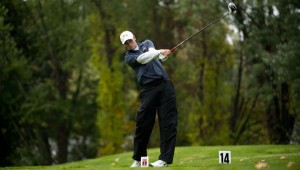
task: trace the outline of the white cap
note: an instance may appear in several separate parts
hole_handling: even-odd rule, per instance
[[[132,39],[134,38],[134,34],[133,36],[132,32],[128,31],[123,31],[125,32],[122,32],[120,36],[120,39],[122,43],[123,45],[127,40]]]

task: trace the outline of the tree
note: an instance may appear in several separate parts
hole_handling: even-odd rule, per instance
[[[295,12],[297,8],[297,3],[292,1],[281,4],[284,2],[270,1],[265,2],[259,1],[248,1],[238,2],[238,11],[236,16],[237,26],[240,30],[241,56],[241,66],[243,77],[248,77],[252,74],[251,79],[243,86],[248,86],[247,89],[254,93],[248,95],[253,101],[248,110],[255,113],[263,112],[264,116],[245,116],[252,117],[253,120],[257,119],[259,124],[261,124],[268,129],[269,141],[272,143],[288,143],[290,139],[296,113],[292,111],[294,107],[288,103],[294,100],[290,92],[294,80],[283,79],[282,75],[282,71],[287,67],[280,64],[288,61],[296,55],[294,53],[283,56],[279,54],[285,53],[281,47],[295,43],[294,39],[287,38],[290,31],[286,30],[297,30],[297,25],[292,22],[285,23],[286,18],[295,18]],[[237,118],[242,108],[244,95],[237,90],[235,101],[234,108],[240,108],[233,111],[231,124],[234,125],[234,122],[239,122]],[[295,73],[293,71],[289,73],[284,71],[286,76]],[[298,33],[292,31],[295,37],[299,37]],[[297,53],[295,48],[292,51]],[[246,83],[245,79],[243,82]]]
[[[43,1],[5,1],[4,5],[8,10],[8,15],[4,18],[4,22],[10,23],[13,27],[8,29],[9,33],[15,41],[18,51],[23,52],[21,57],[9,54],[5,54],[6,57],[15,61],[9,67],[16,65],[24,65],[22,74],[26,74],[31,73],[21,83],[17,83],[18,87],[23,93],[15,95],[22,98],[15,110],[10,110],[6,111],[6,115],[12,115],[17,112],[18,117],[13,130],[25,133],[17,136],[21,139],[16,148],[13,149],[9,156],[20,155],[9,159],[16,164],[49,164],[66,162],[68,158],[73,159],[80,159],[88,157],[92,157],[96,155],[96,151],[86,152],[91,148],[96,147],[95,141],[97,137],[97,133],[93,130],[95,125],[93,120],[96,116],[95,95],[94,85],[95,79],[91,76],[90,67],[86,62],[89,55],[88,49],[86,43],[87,37],[85,33],[87,26],[85,9],[87,4],[83,1],[70,1],[66,2],[62,0],[49,2]],[[74,157],[69,153],[68,148],[71,148],[71,152],[77,151],[76,155],[82,155]],[[5,79],[5,84],[13,83],[14,79]],[[9,96],[3,96],[3,101],[9,101]],[[79,147],[88,143],[89,147]],[[7,94],[14,94],[10,90]],[[13,73],[8,72],[10,77]],[[7,138],[6,140],[15,140]],[[21,58],[18,62],[17,58]],[[53,148],[57,145],[57,149]],[[23,55],[25,59],[22,60]]]
[[[15,164],[11,158],[12,154],[15,148],[19,147],[23,139],[27,137],[25,133],[20,129],[20,124],[18,121],[22,115],[19,114],[20,106],[25,97],[26,91],[28,88],[26,79],[31,78],[31,72],[28,66],[28,62],[22,53],[22,51],[17,48],[17,44],[14,37],[11,36],[11,32],[14,28],[12,24],[6,23],[5,19],[8,15],[8,9],[4,6],[0,4],[0,27],[1,31],[0,36],[1,36],[0,43],[0,92],[0,103],[1,107],[0,112],[0,155],[0,166],[9,165]],[[24,144],[28,146],[28,142]],[[21,136],[22,138],[18,138]]]
[[[227,25],[220,22],[200,33],[183,46],[179,48],[176,54],[176,64],[172,63],[172,68],[176,71],[172,74],[177,90],[179,104],[179,129],[180,143],[185,144],[222,144],[228,143],[228,127],[226,123],[229,113],[227,107],[231,89],[228,69],[229,70],[232,58],[231,57],[232,53],[231,48],[226,41],[226,30]],[[173,25],[174,35],[178,35],[175,40],[179,42],[193,33],[211,22],[221,15],[222,11],[219,2],[211,0],[208,4],[201,1],[181,1],[174,5],[173,10],[177,12],[174,14],[177,25]],[[187,126],[186,122],[189,122]]]
[[[94,2],[98,14],[91,15],[90,20],[93,26],[91,36],[89,41],[92,47],[92,55],[91,60],[97,73],[99,79],[97,87],[97,93],[98,95],[96,101],[98,108],[99,106],[98,112],[97,123],[99,130],[100,137],[99,139],[100,147],[98,153],[100,156],[120,152],[124,150],[124,144],[127,136],[131,130],[129,126],[130,122],[125,114],[126,108],[127,107],[124,101],[127,96],[123,93],[125,80],[122,72],[124,63],[120,62],[121,54],[118,48],[120,45],[118,33],[122,30],[117,29],[118,22],[122,17],[122,13],[118,12],[115,8],[120,9],[119,5],[122,5],[117,1],[94,1]],[[94,29],[96,28],[102,28],[100,29]]]

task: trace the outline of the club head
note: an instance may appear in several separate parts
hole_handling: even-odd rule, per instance
[[[230,13],[235,13],[237,9],[237,8],[234,3],[230,2],[228,5],[229,14]]]

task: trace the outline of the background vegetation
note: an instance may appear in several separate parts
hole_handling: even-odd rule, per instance
[[[0,166],[23,165],[48,165],[102,156],[131,150],[135,124],[135,113],[138,106],[138,88],[134,73],[124,62],[125,47],[120,44],[119,36],[122,31],[129,30],[135,33],[138,40],[151,39],[158,48],[171,48],[193,33],[227,12],[228,0],[145,0],[50,0],[0,0]],[[238,9],[236,14],[230,16],[206,30],[176,51],[164,65],[175,85],[177,92],[179,114],[177,146],[204,145],[271,144],[299,143],[300,125],[299,121],[300,107],[300,34],[299,28],[300,0],[235,0]],[[156,126],[148,147],[159,147],[159,133]]]

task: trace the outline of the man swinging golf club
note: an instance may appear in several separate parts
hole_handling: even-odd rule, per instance
[[[160,154],[158,159],[156,162],[150,163],[150,166],[155,167],[165,167],[169,164],[172,164],[174,155],[177,131],[177,125],[178,115],[176,103],[176,99],[174,86],[163,67],[160,61],[166,61],[171,51],[167,49],[156,50],[153,43],[149,40],[146,40],[138,44],[135,37],[131,31],[123,31],[120,36],[121,43],[126,45],[127,50],[125,60],[127,64],[135,70],[138,83],[141,87],[140,96],[140,105],[136,115],[136,126],[134,140],[134,150],[133,157],[134,161],[131,167],[141,167],[141,157],[147,156],[147,147],[151,133],[155,123],[156,114],[157,112],[160,132]]]
[[[136,128],[134,140],[134,152],[133,157],[134,161],[131,167],[138,167],[141,165],[140,161],[141,157],[147,156],[147,146],[155,121],[156,112],[158,113],[158,117],[160,132],[160,152],[159,160],[153,163],[150,163],[150,166],[157,167],[165,167],[172,163],[173,161],[176,139],[178,114],[176,104],[175,90],[173,85],[159,60],[166,61],[170,53],[196,35],[228,15],[236,12],[237,8],[232,2],[228,4],[229,12],[218,18],[186,39],[170,50],[166,49],[156,50],[153,43],[149,40],[144,41],[138,44],[134,35],[129,31],[125,31],[121,33],[120,38],[121,42],[126,45],[128,51],[125,56],[125,61],[135,70],[138,83],[139,83],[142,88],[140,95],[140,99],[141,103],[136,116]]]

